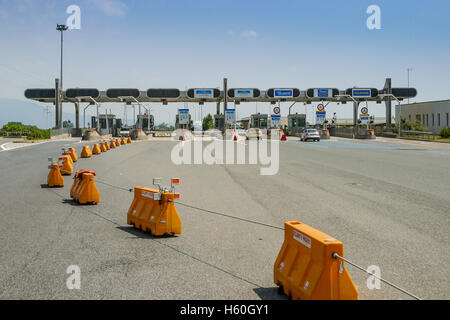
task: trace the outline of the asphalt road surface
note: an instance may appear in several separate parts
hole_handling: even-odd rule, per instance
[[[75,140],[56,141],[14,149],[0,151],[0,226],[1,248],[0,299],[286,299],[277,294],[273,279],[273,265],[283,241],[284,231],[194,209],[180,203],[280,227],[285,221],[299,220],[344,242],[345,257],[365,268],[371,265],[380,266],[382,277],[425,299],[450,299],[450,275],[450,218],[450,146],[443,144],[379,139],[375,141],[357,141],[341,139],[306,143],[290,140],[280,145],[280,168],[276,175],[262,176],[258,165],[176,165],[171,162],[171,151],[176,142],[156,140],[133,142],[89,159],[79,159],[74,168],[96,170],[96,184],[100,192],[101,202],[95,206],[79,206],[70,201],[69,192],[73,179],[66,175],[64,188],[50,189],[46,187],[48,157],[56,158],[63,147],[74,146],[79,155],[83,144]],[[126,215],[134,194],[126,190],[140,185],[151,187],[153,177],[180,177],[181,183],[176,190],[182,194],[177,208],[183,223],[183,233],[179,236],[156,238],[126,225]],[[347,268],[358,290],[361,299],[410,299],[406,295],[382,283],[380,289],[368,290],[366,283],[368,275],[347,264]],[[81,272],[81,289],[69,290],[66,285],[67,267],[78,265]]]

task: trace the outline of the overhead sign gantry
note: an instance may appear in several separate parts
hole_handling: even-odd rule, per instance
[[[310,88],[306,90],[301,90],[297,88],[271,88],[264,91],[257,88],[233,88],[226,91],[226,95],[219,88],[192,88],[185,91],[174,88],[152,88],[142,91],[136,88],[111,88],[104,91],[94,88],[71,88],[63,91],[61,96],[62,102],[69,102],[73,103],[86,102],[92,103],[93,98],[97,103],[118,102],[123,102],[123,97],[133,97],[133,101],[140,103],[145,102],[160,102],[166,105],[170,102],[197,102],[201,104],[208,102],[220,103],[226,100],[237,103],[244,102],[267,102],[274,103],[287,101],[309,103],[317,101],[324,101],[342,103],[352,102],[371,101],[379,103],[383,102],[390,103],[391,99],[399,101],[417,96],[416,88],[393,88],[389,85],[380,90],[373,88],[350,88],[342,91],[335,88]],[[25,97],[32,100],[56,104],[56,88],[40,88],[36,89],[26,89]],[[386,117],[391,117],[387,110]]]
[[[335,89],[308,89],[304,91],[297,89],[269,89],[265,91],[255,88],[250,89],[228,89],[228,97],[229,101],[247,101],[270,102],[287,101],[304,102],[309,103],[313,101],[351,102],[355,99],[361,99],[365,101],[382,102],[386,99],[387,92],[383,89],[379,90],[374,88],[352,88],[342,91]],[[189,89],[185,92],[178,89],[149,89],[145,91],[141,91],[137,89],[108,89],[104,92],[94,88],[85,89],[73,88],[63,92],[63,102],[73,102],[78,96],[91,96],[99,102],[121,102],[120,97],[128,96],[132,96],[140,102],[163,102],[163,100],[170,102],[222,102],[224,98],[223,90],[215,89]],[[27,89],[25,92],[25,98],[37,101],[51,103],[55,103],[55,88],[41,88],[39,89]],[[392,88],[391,94],[397,97],[400,101],[404,99],[413,98],[417,95],[417,90],[413,88]]]

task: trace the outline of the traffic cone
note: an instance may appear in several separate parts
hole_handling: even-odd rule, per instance
[[[132,141],[131,137],[129,136],[127,140],[127,143],[131,143]]]
[[[110,148],[115,148],[116,146],[115,141],[113,140],[111,140],[110,144]]]
[[[281,139],[279,140],[283,141],[287,141],[287,138],[285,134],[283,132]]]
[[[234,135],[233,141],[238,141],[237,137],[238,136]]]

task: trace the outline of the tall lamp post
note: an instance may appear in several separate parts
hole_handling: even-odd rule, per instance
[[[60,31],[61,39],[61,50],[60,69],[60,93],[59,93],[61,98],[60,101],[60,105],[56,107],[58,107],[60,111],[59,114],[59,127],[62,128],[62,98],[61,93],[63,89],[63,32],[67,30],[68,30],[68,26],[62,24],[62,25],[57,24],[56,31]]]
[[[411,68],[407,68],[407,76],[408,88],[410,88],[410,72],[414,70]],[[408,100],[408,104],[410,103],[409,101],[409,97]]]

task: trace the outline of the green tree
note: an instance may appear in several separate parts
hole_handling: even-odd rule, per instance
[[[203,120],[202,127],[203,131],[209,130],[214,128],[213,118],[211,114],[208,114]]]
[[[73,125],[70,120],[67,120],[63,121],[63,128],[73,128]]]
[[[169,128],[168,124],[164,122],[160,124],[155,127],[158,130],[168,130]]]

